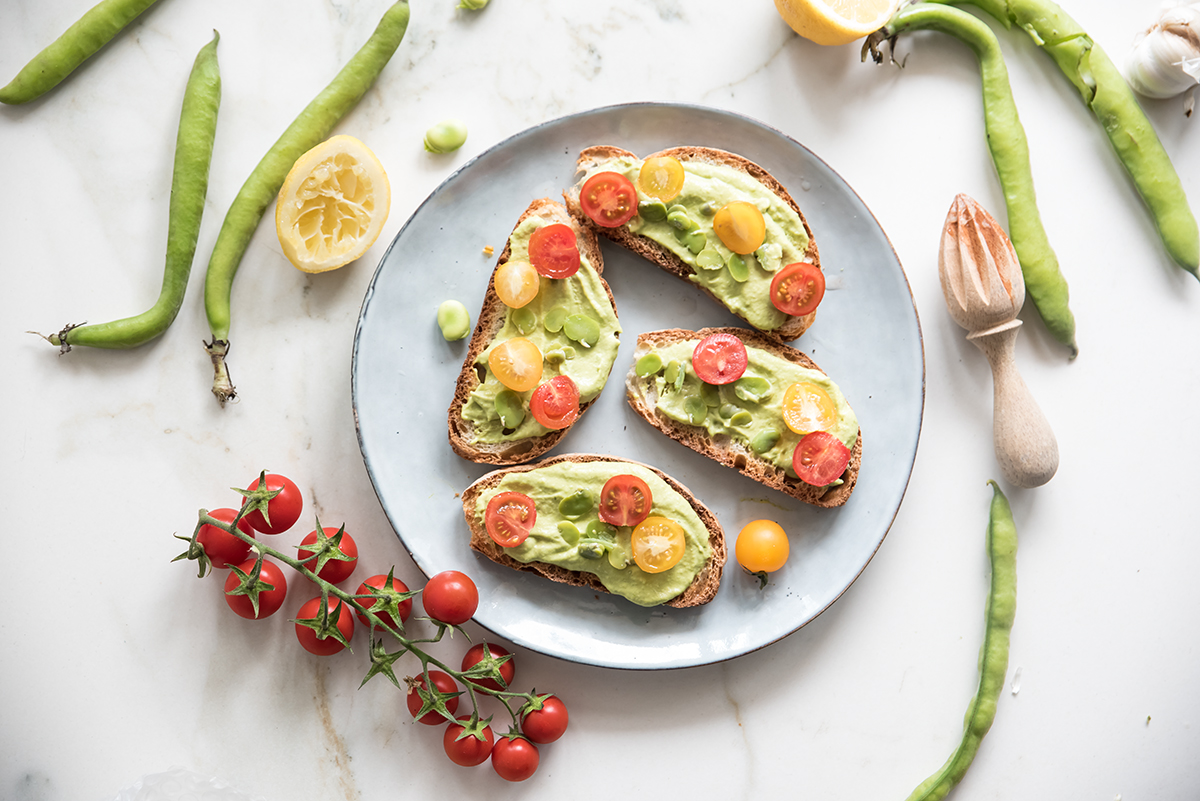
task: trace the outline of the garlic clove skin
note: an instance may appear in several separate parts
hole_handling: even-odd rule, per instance
[[[1025,287],[1019,262],[1010,240],[994,217],[975,200],[964,194],[959,194],[955,198],[947,215],[939,250],[939,276],[951,316],[958,324],[972,333],[986,331],[1013,321],[1024,304]]]
[[[1193,2],[1164,8],[1155,23],[1136,38],[1126,62],[1126,77],[1133,89],[1144,96],[1160,99],[1174,97],[1200,83],[1200,3]]]

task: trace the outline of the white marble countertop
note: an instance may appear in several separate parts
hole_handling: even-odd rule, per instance
[[[383,237],[360,262],[330,275],[306,276],[287,265],[268,220],[254,236],[235,285],[233,374],[243,400],[222,410],[210,395],[200,284],[223,213],[251,168],[299,110],[369,35],[388,0],[162,0],[52,94],[23,108],[0,107],[0,153],[4,153],[2,343],[7,381],[0,427],[6,612],[0,620],[0,797],[17,801],[101,801],[141,776],[177,766],[222,779],[262,799],[420,797],[430,794],[604,798],[616,783],[642,797],[903,798],[951,754],[974,683],[988,570],[983,547],[990,477],[1000,477],[991,444],[991,377],[985,362],[944,310],[935,251],[950,200],[965,191],[1003,218],[1001,194],[983,141],[977,67],[968,49],[940,34],[904,36],[905,69],[859,63],[858,45],[823,49],[791,34],[769,3],[661,0],[596,4],[495,0],[481,14],[456,10],[454,0],[414,0],[409,33],[375,87],[336,129],[367,141],[392,176],[393,206]],[[410,585],[422,580],[382,513],[358,450],[349,389],[352,338],[365,289],[388,243],[428,193],[473,156],[528,126],[581,110],[637,100],[708,105],[756,118],[809,146],[856,189],[888,234],[906,270],[923,326],[927,394],[921,442],[907,495],[888,537],[856,583],[817,620],[773,646],[722,664],[674,671],[626,672],[578,665],[517,648],[520,686],[557,691],[572,711],[568,736],[543,750],[539,774],[520,786],[445,761],[438,731],[411,722],[399,691],[377,679],[360,689],[364,652],[317,658],[299,650],[285,612],[257,625],[228,614],[214,578],[198,582],[190,565],[170,564],[201,506],[213,507],[267,466],[304,486],[308,508],[359,531],[363,577],[393,565]],[[1194,675],[1200,616],[1195,488],[1200,481],[1197,357],[1200,285],[1166,258],[1153,227],[1097,124],[1053,65],[1022,34],[1000,34],[1028,138],[1041,212],[1071,287],[1082,355],[1070,364],[1028,307],[1016,357],[1060,440],[1061,470],[1043,489],[1007,489],[1020,534],[1018,605],[1008,677],[994,725],[957,794],[961,798],[1189,799],[1200,795],[1200,695]],[[166,336],[131,353],[79,349],[63,357],[26,330],[49,332],[70,321],[111,319],[149,307],[159,290],[178,102],[193,56],[218,28],[224,90],[206,210],[186,304]],[[5,80],[88,7],[86,0],[13,0],[0,9],[0,79]],[[1144,103],[1196,206],[1200,193],[1200,120],[1183,118],[1180,101]],[[1118,59],[1158,3],[1093,0],[1068,9]],[[465,118],[471,135],[462,151],[434,158],[420,148],[424,129],[447,115]],[[458,654],[461,639],[437,647]]]

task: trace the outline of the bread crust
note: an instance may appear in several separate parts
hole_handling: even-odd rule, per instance
[[[481,382],[475,368],[475,360],[491,343],[504,325],[509,310],[495,291],[495,273],[512,255],[508,239],[493,271],[456,385],[454,396],[448,411],[448,436],[451,447],[461,457],[477,463],[500,465],[519,464],[539,457],[555,446],[570,431],[570,426],[535,437],[493,444],[472,442],[473,424],[462,417],[462,410],[470,395]],[[549,198],[532,201],[513,227],[515,231],[528,217],[536,215],[552,223],[566,223],[575,230],[581,253],[595,268],[616,316],[616,306],[611,289],[603,277],[603,259],[594,230],[578,224],[563,205]],[[578,421],[599,396],[581,405]]]
[[[630,232],[625,226],[606,228],[595,225],[583,212],[579,200],[581,185],[577,184],[563,194],[567,207],[572,215],[583,225],[662,268],[669,273],[697,287],[723,306],[723,302],[706,288],[688,279],[697,272],[672,252],[653,240]],[[645,157],[671,156],[682,162],[707,162],[731,167],[752,176],[789,205],[799,216],[808,237],[805,258],[820,269],[820,257],[813,233],[799,206],[783,185],[761,166],[741,156],[723,150],[697,146],[680,146],[656,152]],[[611,159],[622,158],[639,159],[636,154],[614,146],[602,145],[583,149],[577,160],[577,171],[581,174]],[[815,311],[807,315],[791,316],[779,328],[761,333],[786,342],[799,338],[813,323],[816,315]]]
[[[843,483],[835,487],[823,488],[807,484],[759,457],[747,447],[731,439],[721,442],[714,441],[703,427],[681,423],[662,414],[646,402],[647,397],[658,398],[652,378],[640,378],[632,365],[626,377],[626,400],[636,413],[660,431],[683,445],[728,467],[768,487],[785,493],[806,503],[825,508],[837,507],[845,504],[855,487],[862,460],[862,432],[860,427],[848,466],[842,476]],[[805,368],[822,370],[808,355],[755,331],[731,327],[719,327],[698,330],[668,329],[644,333],[639,336],[632,364],[651,350],[678,342],[703,338],[716,333],[728,333],[737,336],[745,345],[768,351]]]
[[[463,510],[470,533],[470,548],[497,563],[516,570],[534,573],[555,582],[592,589],[598,592],[609,592],[594,574],[566,569],[559,566],[540,562],[522,563],[507,555],[502,547],[492,539],[476,513],[476,503],[481,493],[498,485],[505,476],[515,472],[524,472],[564,462],[579,463],[601,461],[614,464],[633,464],[651,470],[688,501],[708,531],[712,556],[685,591],[663,605],[682,608],[706,604],[714,598],[718,590],[727,554],[724,532],[715,515],[685,486],[656,468],[631,460],[599,454],[565,454],[537,462],[495,470],[479,478],[462,493]]]

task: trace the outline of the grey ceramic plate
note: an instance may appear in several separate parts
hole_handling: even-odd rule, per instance
[[[678,668],[727,660],[768,645],[805,625],[835,601],[858,577],[885,537],[906,490],[918,443],[924,401],[924,363],[920,327],[907,279],[885,234],[858,196],[832,169],[796,141],[751,119],[706,107],[636,103],[580,113],[531,128],[484,152],[446,180],[413,214],[385,253],[364,299],[355,339],[352,386],[360,447],[381,504],[405,547],[426,575],[457,568],[475,578],[482,596],[475,621],[513,643],[553,656],[600,666],[634,669]],[[734,151],[762,165],[791,189],[814,231],[830,287],[814,325],[797,344],[838,382],[860,418],[865,454],[857,488],[844,508],[817,510],[757,484],[671,441],[648,426],[625,403],[622,383],[638,333],[659,328],[734,325],[740,322],[697,290],[613,245],[604,243],[605,270],[623,326],[622,345],[608,388],[550,455],[571,452],[606,453],[652,464],[682,482],[715,512],[727,533],[730,555],[720,591],[711,603],[694,609],[642,608],[616,597],[564,586],[498,566],[469,551],[458,493],[491,468],[462,460],[448,446],[445,417],[467,342],[446,343],[435,324],[435,309],[444,299],[457,298],[476,314],[496,259],[483,256],[485,245],[500,253],[516,220],[533,198],[558,197],[574,180],[575,157],[583,147],[608,143],[642,154],[677,145],[704,145]],[[790,534],[792,556],[764,591],[732,559],[734,537],[746,522],[764,517],[778,521]]]

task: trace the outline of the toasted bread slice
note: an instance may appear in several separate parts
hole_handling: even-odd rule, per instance
[[[495,271],[512,256],[512,239],[510,235],[492,274],[448,412],[448,435],[452,449],[465,459],[480,463],[501,465],[516,464],[537,458],[555,446],[566,434],[570,427],[554,430],[538,427],[535,435],[493,442],[480,441],[476,434],[476,424],[463,416],[463,411],[473,393],[482,383],[487,374],[486,362],[479,364],[480,359],[504,328],[512,311],[500,299],[495,290]],[[578,224],[561,204],[547,197],[532,202],[518,220],[514,232],[529,218],[536,217],[545,224],[562,223],[570,226],[576,231],[576,240],[583,262],[580,270],[593,269],[616,319],[616,307],[611,290],[603,278],[603,258],[597,240],[591,229]],[[581,401],[578,421],[598,396],[598,389],[596,394]],[[580,280],[573,277],[554,280],[569,281]],[[610,332],[614,337],[619,335],[619,326],[615,332]]]
[[[727,554],[724,532],[715,515],[684,486],[661,471],[644,464],[611,456],[592,454],[568,454],[546,459],[540,462],[496,470],[481,477],[462,493],[464,515],[470,530],[470,548],[495,562],[517,570],[536,573],[552,581],[589,588],[598,592],[610,592],[594,573],[567,569],[557,565],[539,562],[521,562],[506,553],[504,548],[496,543],[487,532],[482,514],[478,512],[479,499],[497,488],[505,477],[517,472],[534,471],[566,462],[579,465],[597,462],[612,466],[612,476],[633,465],[657,475],[670,489],[685,499],[707,531],[711,554],[683,592],[663,602],[664,605],[680,608],[703,605],[716,596]],[[539,521],[545,512],[539,509]]]
[[[583,212],[579,202],[583,178],[564,194],[569,210],[576,218],[602,235],[653,263],[673,275],[694,284],[719,303],[753,326],[752,322],[703,285],[690,280],[698,271],[661,243],[631,231],[628,224],[613,228],[595,226]],[[728,167],[750,176],[794,211],[799,217],[807,237],[807,244],[802,256],[795,259],[809,262],[820,268],[819,252],[812,231],[799,206],[783,185],[761,166],[741,156],[718,149],[694,146],[685,146],[667,149],[644,157],[671,156],[683,163],[700,162]],[[577,171],[583,176],[615,159],[640,159],[635,154],[614,146],[594,146],[581,151],[577,161]],[[792,341],[801,336],[813,323],[815,316],[814,312],[801,316],[786,316],[781,324],[771,329],[757,328],[784,341]]]
[[[823,488],[808,484],[755,453],[746,442],[729,435],[714,437],[703,427],[680,422],[657,409],[658,386],[654,375],[643,377],[636,374],[636,361],[653,350],[675,343],[702,339],[714,333],[730,333],[740,338],[748,349],[756,348],[784,359],[800,367],[824,373],[815,362],[805,354],[768,336],[740,328],[709,328],[696,331],[673,329],[649,332],[639,336],[633,363],[626,377],[626,394],[629,405],[645,420],[666,435],[697,452],[739,472],[753,480],[815,506],[830,508],[844,505],[855,488],[862,458],[862,432],[858,431],[847,466],[838,483]],[[780,419],[780,431],[784,429]]]

